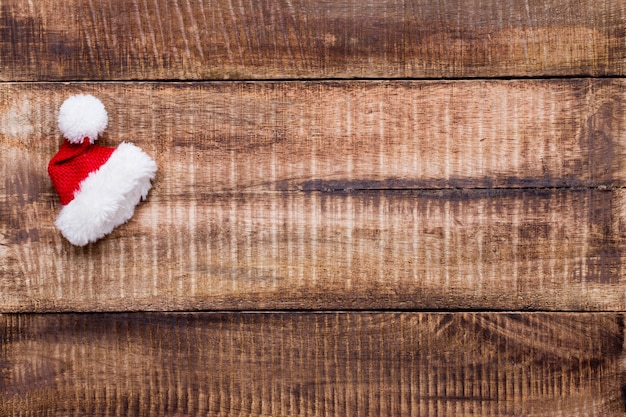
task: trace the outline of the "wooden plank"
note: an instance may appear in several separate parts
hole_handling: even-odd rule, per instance
[[[3,312],[255,309],[457,309],[624,310],[626,190],[594,190],[549,189],[545,190],[385,191],[320,193],[290,192],[234,194],[189,193],[165,200],[157,194],[139,207],[134,218],[105,239],[84,248],[72,247],[54,228],[54,206],[51,195],[21,204],[16,200],[0,208],[3,258],[0,267],[0,290]]]
[[[323,1],[225,0],[202,2],[114,0],[103,3],[91,0],[25,2],[20,0],[4,0],[0,8],[0,80],[141,80],[339,78],[415,78],[624,75],[626,52],[624,44],[626,5],[622,0],[551,0],[547,1],[487,0],[416,1],[384,0],[373,2],[354,0]]]
[[[109,127],[101,143],[114,146],[123,140],[133,141],[153,155],[160,167],[155,194],[173,196],[191,192],[362,189],[540,187],[623,185],[626,181],[624,134],[626,114],[623,110],[626,84],[623,80],[576,80],[557,80],[424,82],[150,83],[0,84],[0,171],[8,181],[8,188],[17,187],[14,181],[27,181],[18,187],[35,196],[50,190],[43,168],[58,149],[60,136],[55,117],[62,101],[72,93],[91,92],[102,99],[110,114]]]
[[[51,416],[88,415],[230,416],[235,415],[311,416],[485,416],[536,415],[547,416],[624,416],[623,316],[619,314],[380,313],[265,314],[199,314],[137,313],[129,314],[0,315],[1,345],[0,413],[5,417],[43,414]]]

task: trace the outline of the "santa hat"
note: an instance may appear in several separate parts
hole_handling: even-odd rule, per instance
[[[58,152],[51,160],[48,167],[48,172],[52,182],[59,195],[62,208],[55,222],[64,237],[74,245],[82,246],[95,241],[109,233],[116,227],[126,222],[132,217],[136,205],[147,196],[157,169],[156,164],[147,154],[133,144],[123,142],[116,149],[93,144],[106,127],[109,119],[103,103],[93,96],[80,94],[68,98],[61,106],[58,119],[58,125],[65,138]]]

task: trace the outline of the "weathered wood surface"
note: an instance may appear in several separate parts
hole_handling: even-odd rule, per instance
[[[583,75],[625,75],[626,49],[623,40],[626,30],[626,3],[621,0],[458,0],[446,1],[384,0],[378,1],[342,0],[331,1],[219,0],[212,1],[118,0],[103,2],[87,0],[25,2],[21,0],[4,0],[0,6],[0,80],[41,80],[202,79],[376,78],[424,78]]]
[[[623,101],[626,75],[626,1],[618,0],[285,1],[71,0],[64,2],[0,0],[0,82],[0,97],[0,314],[0,341],[0,416],[136,415],[557,416],[623,416],[626,412],[626,359],[624,352],[626,190]],[[96,244],[82,249],[71,247],[52,226],[60,206],[46,174],[46,164],[59,146],[56,111],[68,94],[90,91],[106,102],[111,118],[104,145],[132,140],[156,158],[160,170],[148,202],[140,206],[131,222]],[[327,310],[556,310],[576,313],[515,313],[317,312]],[[163,313],[162,311],[233,310],[312,310],[288,313]],[[382,81],[392,79],[500,78],[492,81]],[[569,77],[510,81],[506,77]],[[377,79],[381,81],[315,81],[354,78]],[[66,80],[96,81],[91,83],[40,83]],[[156,311],[120,314],[75,312]],[[266,82],[200,82],[226,79]]]
[[[475,81],[436,82],[424,81],[386,82],[350,81],[343,82],[155,83],[0,84],[0,167],[10,194],[25,193],[19,197],[31,200],[50,190],[44,166],[58,149],[61,138],[56,122],[57,110],[64,99],[73,93],[90,92],[101,98],[109,110],[109,126],[101,143],[114,146],[124,139],[135,142],[154,156],[161,167],[154,194],[168,200],[195,193],[339,189],[544,187],[624,185],[626,177],[624,140],[626,83],[622,80],[565,80]]]
[[[507,82],[275,83],[142,84],[6,84],[0,107],[1,174],[5,180],[0,185],[0,290],[2,311],[95,311],[231,309],[288,309],[452,308],[578,310],[621,310],[625,308],[623,270],[626,191],[618,187],[623,184],[622,105],[624,86],[621,80],[526,81]],[[95,92],[110,109],[110,129],[103,139],[105,145],[131,139],[156,157],[160,170],[148,202],[140,206],[133,220],[102,241],[83,249],[72,248],[52,226],[60,206],[46,174],[46,163],[58,148],[55,111],[65,96],[78,91]]]
[[[3,257],[0,284],[3,311],[94,311],[233,309],[447,309],[624,310],[624,278],[626,189],[611,191],[583,190],[500,190],[322,193],[196,194],[165,200],[155,195],[137,210],[135,218],[105,239],[84,249],[70,246],[53,227],[55,207],[50,196],[29,203],[18,209],[3,209]]]
[[[402,313],[206,314],[137,313],[128,314],[0,315],[0,415],[9,416],[45,415],[50,416],[87,415],[231,416],[236,415],[308,416],[336,415],[355,416],[513,416],[623,416],[625,408],[624,325],[622,314],[594,314]]]

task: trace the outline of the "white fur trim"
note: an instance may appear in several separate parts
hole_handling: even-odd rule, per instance
[[[81,144],[85,137],[89,138],[91,143],[94,143],[98,136],[106,129],[108,121],[108,116],[105,107],[101,101],[92,95],[80,94],[67,98],[60,108],[58,118],[58,125],[65,138],[72,143]]]
[[[70,203],[63,207],[55,223],[65,238],[75,245],[82,246],[95,241],[109,233],[116,227],[126,222],[132,217],[136,205],[142,200],[146,198],[157,169],[156,164],[147,154],[133,144],[127,143],[121,143],[104,165],[94,172],[81,182],[79,191],[75,193],[74,198]]]

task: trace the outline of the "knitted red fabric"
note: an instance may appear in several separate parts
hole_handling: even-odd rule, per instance
[[[59,195],[61,204],[64,206],[70,203],[74,198],[74,193],[80,189],[80,183],[92,172],[97,170],[108,160],[115,149],[91,144],[88,138],[85,138],[82,144],[73,144],[65,140],[57,153],[50,161],[48,167],[48,172],[53,185]]]

